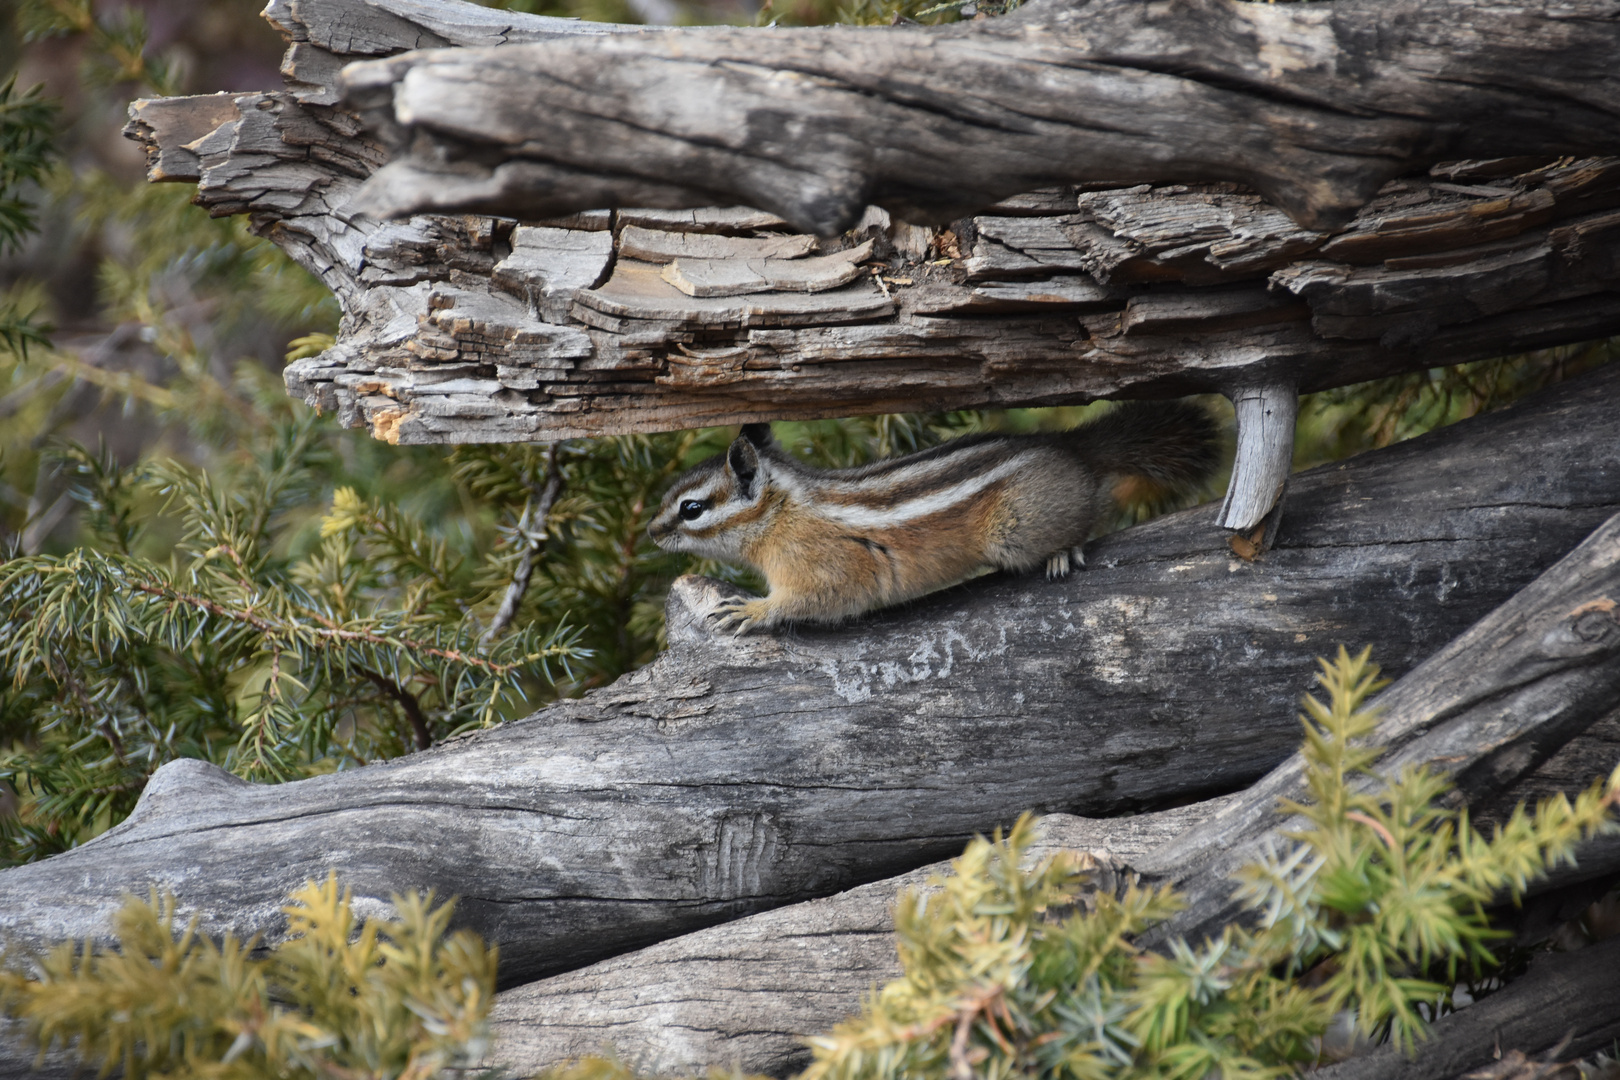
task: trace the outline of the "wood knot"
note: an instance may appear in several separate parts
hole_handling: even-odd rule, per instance
[[[1614,632],[1618,621],[1615,615],[1617,603],[1607,596],[1578,605],[1567,613],[1565,618],[1571,621],[1573,633],[1582,641],[1590,643],[1600,642]]]

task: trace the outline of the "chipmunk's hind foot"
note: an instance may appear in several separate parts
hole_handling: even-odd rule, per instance
[[[1085,565],[1083,548],[1078,545],[1068,549],[1061,550],[1049,556],[1046,562],[1046,573],[1049,580],[1057,580],[1065,577],[1074,569],[1082,569]]]

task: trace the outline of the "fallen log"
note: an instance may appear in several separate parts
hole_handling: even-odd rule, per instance
[[[902,974],[893,936],[893,905],[899,889],[920,886],[949,867],[943,862],[829,897],[739,919],[499,993],[491,1016],[495,1041],[489,1060],[524,1076],[587,1054],[612,1054],[667,1075],[718,1066],[781,1077],[803,1069],[811,1056],[806,1040],[857,1012],[865,994]],[[1614,1038],[1613,955],[1606,966],[1582,966],[1578,982],[1562,987],[1556,1009],[1538,990],[1520,999],[1517,983],[1492,999],[1493,1009],[1475,1014],[1504,1029],[1501,1046],[1531,1053],[1548,1049],[1573,1028],[1580,1037],[1565,1056],[1588,1053]],[[1085,852],[1102,867],[1095,887],[1113,889],[1135,874],[1130,868],[1185,828],[1244,797],[1241,793],[1155,813],[1104,820],[1052,815],[1042,819],[1043,840],[1030,851],[1036,858],[1057,849]],[[1410,1075],[1446,1080],[1486,1060],[1495,1044],[1471,1026],[1466,1037],[1453,1037],[1443,1021],[1434,1044],[1424,1044]],[[1592,741],[1578,736],[1567,748],[1585,756],[1589,765],[1578,783],[1553,783],[1546,788],[1572,794],[1589,784],[1603,763],[1620,762],[1620,718],[1610,716],[1589,732],[1614,752],[1594,758]],[[1620,847],[1594,844],[1580,859],[1585,872],[1612,876],[1620,867]],[[1501,794],[1524,799],[1547,779],[1539,770]],[[1559,959],[1540,958],[1531,973],[1556,980],[1567,977]],[[1532,886],[1531,897],[1556,900],[1560,894],[1545,881]],[[1386,1076],[1370,1065],[1347,1067],[1356,1076]],[[1551,923],[1522,943],[1538,945],[1557,924]],[[1370,1060],[1388,1065],[1393,1055],[1377,1051]],[[1596,898],[1583,894],[1581,906]]]
[[[557,221],[460,214],[381,222],[353,214],[351,201],[388,158],[387,149],[336,103],[343,64],[434,45],[492,46],[494,58],[537,43],[587,65],[604,33],[628,49],[715,48],[721,43],[847,41],[880,50],[938,38],[943,51],[965,47],[998,21],[949,30],[767,32],[706,29],[653,34],[486,9],[452,0],[277,0],[265,13],[288,36],[287,91],[136,101],[128,131],[148,148],[150,179],[198,183],[197,201],[215,214],[240,213],[330,287],[346,313],[336,346],[287,368],[289,391],[386,440],[409,443],[531,440],[886,411],[1083,403],[1095,398],[1324,389],[1385,375],[1620,333],[1620,163],[1611,158],[1523,158],[1454,162],[1388,182],[1342,229],[1303,228],[1253,191],[1231,183],[1167,183],[1170,172],[1145,177],[1154,187],[1085,183],[1018,194],[938,231],[903,224],[874,206],[851,235],[819,242],[774,214],[743,208],[586,210]],[[1613,22],[1405,0],[1391,10],[1420,14],[1365,39],[1348,31],[1358,19],[1385,17],[1381,5],[1335,6],[1349,21],[1325,26],[1323,10],[1196,0],[1186,12],[1273,32],[1297,19],[1309,31],[1275,48],[1317,50],[1336,38],[1352,53],[1391,32],[1413,49],[1437,11],[1440,37],[1471,32],[1459,13],[1513,27],[1515,64],[1567,33],[1583,42],[1556,67],[1589,102],[1611,73],[1580,82],[1580,58]],[[1195,72],[1126,74],[1133,60],[1119,55],[1117,76],[1239,100],[1271,83],[1199,83]],[[461,49],[384,61],[411,86],[487,54]],[[1183,32],[1149,8],[1088,8],[1082,19],[1143,20],[1147,35]],[[523,151],[546,145],[573,120],[548,113]],[[874,243],[855,278],[833,265]],[[693,70],[721,79],[762,68],[731,64]],[[1547,90],[1495,82],[1483,98]],[[380,86],[377,115],[390,129],[393,95]],[[774,82],[786,94],[819,94],[803,79]],[[1243,487],[1269,493],[1276,478],[1261,470]],[[1333,124],[1380,121],[1342,113],[1331,94]],[[1265,499],[1249,498],[1231,520],[1250,520]],[[1244,161],[1261,170],[1286,162],[1252,153]],[[932,179],[947,185],[959,174],[954,161]],[[1286,450],[1285,431],[1261,439]],[[1002,160],[966,155],[978,169]]]
[[[1611,0],[1588,0],[1558,7],[1447,0],[1340,0],[1330,9],[1249,6],[1232,0],[1179,0],[1158,8],[1037,0],[1002,18],[934,28],[715,29],[696,34],[607,35],[481,50],[428,51],[351,66],[341,76],[350,104],[375,111],[400,150],[367,185],[356,206],[381,216],[448,210],[543,218],[603,206],[699,207],[732,200],[768,211],[803,230],[829,236],[853,227],[871,201],[918,222],[944,223],[1019,192],[1066,181],[1138,183],[1233,181],[1254,188],[1306,229],[1338,229],[1390,179],[1446,158],[1620,152],[1620,80],[1612,61],[1620,46],[1620,11]]]
[[[498,994],[491,1018],[495,1043],[488,1061],[523,1076],[586,1054],[613,1053],[643,1069],[668,1075],[735,1066],[744,1072],[786,1076],[808,1063],[807,1038],[856,1013],[865,992],[901,974],[894,938],[893,905],[900,888],[923,888],[932,876],[949,872],[949,862],[942,862],[828,897],[738,919]],[[1117,819],[1091,819],[1056,813],[1040,820],[1040,838],[1030,849],[1032,861],[1061,850],[1091,853],[1105,866],[1143,856],[1231,796],[1175,809]]]
[[[212,933],[278,933],[285,893],[332,867],[357,890],[363,912],[396,891],[428,887],[461,897],[458,920],[502,945],[503,985],[522,983],[721,921],[883,878],[956,853],[964,841],[1029,809],[1101,816],[1233,790],[1263,774],[1295,750],[1294,711],[1314,658],[1345,642],[1375,642],[1388,671],[1402,674],[1517,591],[1620,507],[1620,367],[1603,369],[1506,410],[1299,477],[1277,546],[1254,563],[1210,551],[1214,504],[1158,520],[1095,543],[1089,570],[1060,583],[992,576],[846,627],[716,640],[703,620],[722,587],[696,578],[678,581],[669,608],[670,649],[652,665],[580,700],[558,703],[528,719],[384,764],[278,786],[250,786],[200,762],[174,762],[157,773],[131,819],[75,851],[0,873],[0,936],[28,948],[71,937],[104,937],[121,895],[153,886],[175,892]]]
[[[1495,799],[1565,746],[1576,735],[1604,718],[1620,717],[1620,622],[1614,597],[1620,596],[1620,517],[1607,522],[1555,566],[1379,696],[1380,720],[1374,738],[1385,750],[1376,767],[1391,774],[1407,766],[1424,766],[1453,776],[1459,800]],[[1296,755],[1234,802],[1136,866],[1149,878],[1175,883],[1188,897],[1188,907],[1149,936],[1154,942],[1174,933],[1194,939],[1218,933],[1221,926],[1243,916],[1230,884],[1235,870],[1282,843],[1280,837],[1305,823],[1278,809],[1278,799],[1304,800],[1303,761]],[[1595,855],[1556,871],[1548,880],[1560,884],[1611,872],[1620,862],[1620,838],[1608,837],[1590,846]],[[1615,761],[1589,761],[1593,778],[1614,768]]]
[[[804,1037],[827,1029],[855,1009],[867,987],[899,976],[888,906],[900,886],[919,882],[914,874],[712,928],[504,993],[496,1010],[500,1061],[531,1071],[606,1048],[666,1072],[736,1062],[744,1070],[784,1075],[807,1061]],[[1620,710],[1612,707],[1620,681],[1620,625],[1611,596],[1620,593],[1620,519],[1617,515],[1566,557],[1376,699],[1385,712],[1373,740],[1396,746],[1387,769],[1422,761],[1459,775],[1459,793],[1498,807],[1560,791],[1571,795],[1620,765]],[[1155,815],[1106,821],[1050,818],[1048,841],[1096,854],[1103,866],[1176,883],[1191,894],[1193,914],[1164,926],[1144,939],[1159,944],[1173,933],[1217,936],[1221,922],[1244,917],[1231,898],[1236,867],[1257,859],[1263,848],[1287,846],[1282,834],[1299,824],[1276,811],[1280,778],[1296,779],[1302,768],[1297,754],[1265,780],[1242,793]],[[1515,982],[1480,1013],[1513,1034],[1500,1045],[1527,1051],[1549,1048],[1569,1028],[1580,1033],[1582,1054],[1612,1037],[1614,995],[1620,988],[1612,967],[1602,993],[1563,998],[1554,1023],[1547,1016],[1546,962],[1522,986]],[[1416,1061],[1391,1075],[1448,1078],[1486,1059],[1491,1043],[1455,1034],[1423,1046]],[[1583,845],[1578,861],[1533,884],[1531,896],[1620,872],[1620,838],[1604,837]],[[1262,835],[1237,834],[1233,821],[1265,823]],[[1347,1076],[1385,1075],[1356,1067]],[[1475,1024],[1444,1031],[1486,1031]],[[1598,969],[1578,968],[1589,982]],[[1302,797],[1296,784],[1281,794]]]

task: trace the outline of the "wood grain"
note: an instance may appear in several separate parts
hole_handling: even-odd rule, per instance
[[[712,30],[697,34],[610,35],[492,49],[431,52],[355,65],[343,74],[349,102],[404,130],[394,161],[369,182],[357,205],[381,216],[451,210],[540,217],[601,205],[699,206],[729,200],[766,209],[805,231],[831,235],[852,227],[872,202],[914,221],[940,225],[1003,198],[1056,182],[1236,182],[1253,188],[1305,229],[1337,230],[1392,178],[1450,157],[1620,153],[1620,80],[1611,61],[1620,48],[1620,11],[1611,0],[1530,6],[1454,0],[1338,0],[1331,9],[1247,5],[1233,0],[1180,0],[1154,7],[1036,0],[1004,18],[940,27]]]
[[[1572,552],[1512,598],[1377,697],[1380,717],[1372,742],[1385,750],[1376,767],[1387,774],[1418,765],[1453,777],[1461,801],[1495,800],[1580,734],[1614,713],[1620,690],[1620,626],[1615,597],[1620,595],[1620,518],[1609,519]],[[1281,837],[1305,823],[1277,809],[1280,799],[1305,800],[1304,761],[1296,756],[1276,769],[1238,800],[1137,865],[1144,874],[1175,883],[1188,897],[1188,907],[1149,936],[1154,941],[1174,933],[1197,939],[1242,916],[1229,885],[1236,868],[1285,843]],[[1557,869],[1548,880],[1563,883],[1612,872],[1620,862],[1620,838],[1608,837],[1594,843],[1606,855]],[[1608,776],[1618,762],[1600,757],[1586,762],[1587,783]],[[1356,780],[1364,790],[1372,781]]]
[[[507,992],[496,1010],[503,1060],[530,1071],[607,1048],[670,1072],[734,1060],[745,1070],[785,1075],[808,1059],[803,1036],[826,1029],[853,1011],[867,987],[899,976],[888,905],[899,887],[921,882],[919,873],[729,923]],[[1422,763],[1453,773],[1475,812],[1552,793],[1575,794],[1620,764],[1620,711],[1612,707],[1620,681],[1620,630],[1609,595],[1620,591],[1620,515],[1546,572],[1376,699],[1384,715],[1371,741],[1392,746],[1384,772]],[[1298,822],[1275,812],[1278,796],[1301,797],[1298,755],[1245,792],[1158,814],[1101,821],[1054,816],[1046,819],[1047,841],[1094,853],[1101,867],[1092,887],[1114,892],[1134,872],[1177,883],[1191,898],[1190,913],[1146,937],[1161,946],[1171,932],[1198,940],[1244,914],[1229,903],[1233,870],[1269,847],[1285,849]],[[1350,1075],[1448,1078],[1487,1060],[1493,1043],[1479,1034],[1501,1028],[1500,1047],[1538,1052],[1571,1033],[1573,1056],[1599,1048],[1614,1037],[1616,989],[1611,945],[1582,960],[1540,958],[1527,976],[1465,1019],[1446,1021],[1410,1062],[1380,1050],[1338,1071]],[[1620,842],[1611,836],[1584,844],[1575,862],[1530,885],[1529,894],[1552,903],[1574,883],[1596,882],[1598,895],[1620,870]],[[1531,917],[1524,944],[1540,943],[1554,925]],[[1594,893],[1575,885],[1581,895],[1570,917],[1592,901]]]
[[[500,993],[491,1016],[496,1043],[490,1059],[523,1076],[588,1053],[613,1052],[645,1069],[671,1074],[736,1063],[744,1072],[786,1076],[808,1064],[807,1038],[856,1013],[864,993],[902,974],[894,940],[893,906],[900,888],[924,888],[931,877],[948,873],[948,861],[827,897],[765,912],[695,932],[571,972]],[[1106,867],[1144,855],[1224,802],[1218,798],[1192,806],[1116,819],[1093,819],[1055,813],[1040,820],[1040,838],[1030,851],[1032,861],[1060,850],[1087,852]]]

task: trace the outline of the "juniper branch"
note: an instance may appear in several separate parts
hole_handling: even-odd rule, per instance
[[[411,725],[416,749],[425,750],[431,747],[433,741],[430,727],[417,697],[395,682],[374,671],[362,671],[362,675],[399,704]]]
[[[517,528],[517,535],[524,543],[518,566],[494,618],[481,639],[481,645],[487,647],[512,621],[531,580],[535,559],[545,544],[551,511],[562,490],[563,478],[558,465],[559,444],[553,442],[548,449],[545,461],[545,482],[537,487],[532,485]]]

